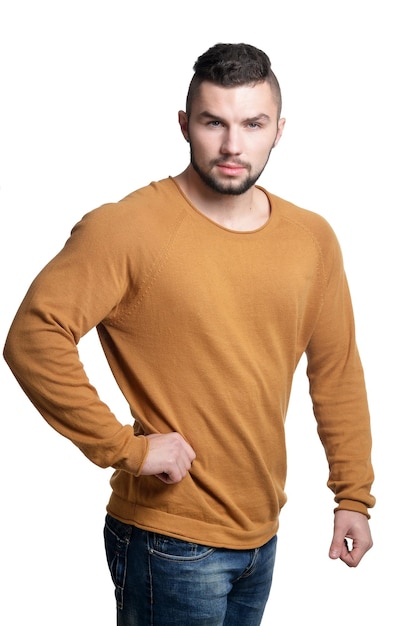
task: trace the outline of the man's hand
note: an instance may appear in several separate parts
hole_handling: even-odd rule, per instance
[[[330,547],[329,556],[332,559],[340,559],[350,567],[356,567],[366,552],[371,548],[373,544],[367,517],[361,513],[345,510],[340,510],[335,512],[333,540]],[[351,545],[348,542],[350,539]]]
[[[165,483],[172,484],[180,482],[190,470],[192,462],[196,456],[192,448],[179,433],[174,432],[166,434],[152,434],[147,436],[149,444],[148,453],[142,468],[141,475],[153,475]]]

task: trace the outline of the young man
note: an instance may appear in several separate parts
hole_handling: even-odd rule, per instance
[[[284,424],[294,370],[303,352],[307,355],[311,395],[319,432],[329,463],[329,483],[337,503],[330,557],[355,567],[372,544],[367,511],[373,506],[370,426],[363,372],[355,341],[353,315],[338,242],[326,221],[277,197],[255,185],[283,131],[280,89],[266,53],[246,44],[218,44],[196,60],[185,111],[178,113],[181,132],[190,145],[190,165],[179,175],[138,190],[116,204],[105,205],[87,214],[74,228],[63,250],[48,264],[32,284],[14,320],[5,347],[5,357],[21,386],[48,422],[99,466],[115,468],[105,528],[107,558],[115,586],[119,626],[156,625],[260,625],[272,578],[279,513],[286,500],[284,489],[286,470]],[[135,425],[121,425],[90,385],[76,352],[79,339],[96,326],[106,357],[131,409]]]

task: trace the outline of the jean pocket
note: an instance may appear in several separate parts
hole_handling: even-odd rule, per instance
[[[184,561],[197,561],[206,558],[215,552],[215,548],[212,547],[185,541],[171,537],[155,533],[149,533],[148,538],[148,546],[150,554],[171,560]]]
[[[127,570],[127,554],[132,532],[132,527],[117,520],[107,514],[105,522],[104,536],[106,556],[109,569],[115,588],[115,595],[118,608],[123,609],[123,595]]]

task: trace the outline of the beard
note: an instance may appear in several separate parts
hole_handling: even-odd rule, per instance
[[[231,157],[226,157],[210,161],[207,170],[203,170],[198,164],[194,156],[191,141],[190,143],[190,161],[195,171],[206,185],[211,189],[220,194],[231,195],[241,195],[248,191],[257,181],[266,167],[272,148],[269,153],[267,159],[262,167],[258,172],[251,173],[252,168],[247,164],[233,158],[233,163],[247,168],[247,177],[236,185],[234,181],[223,181],[219,179],[212,173],[215,166],[223,162],[229,162]]]

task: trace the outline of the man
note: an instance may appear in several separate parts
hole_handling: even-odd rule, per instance
[[[286,470],[284,424],[294,370],[303,353],[307,354],[311,395],[319,432],[329,463],[329,483],[337,503],[330,557],[355,567],[372,544],[367,511],[373,506],[370,425],[362,367],[355,342],[353,315],[338,242],[326,221],[275,196],[255,184],[283,132],[280,87],[264,52],[245,44],[215,44],[195,64],[185,111],[178,113],[181,132],[190,145],[191,162],[183,173],[142,188],[120,201],[91,211],[75,226],[63,250],[46,266],[31,286],[13,322],[5,348],[5,357],[20,384],[47,421],[98,466],[115,468],[105,527],[106,554],[115,586],[119,625],[260,625],[271,584],[279,513],[286,500],[284,489]],[[131,408],[135,426],[120,424],[89,383],[77,354],[77,341],[95,326],[111,369]]]

